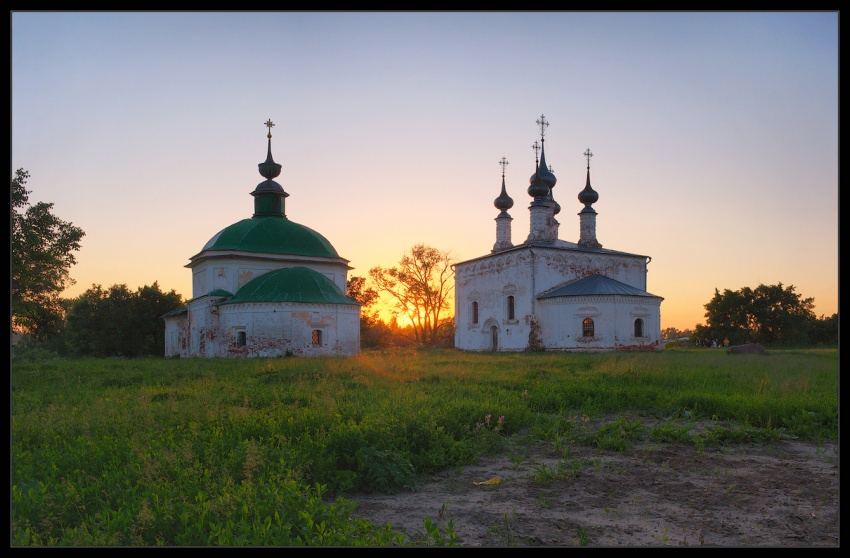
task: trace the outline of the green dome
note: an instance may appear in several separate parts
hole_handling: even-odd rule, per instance
[[[214,250],[233,250],[249,252],[336,258],[340,257],[329,241],[316,231],[280,216],[246,218],[237,222],[220,231],[207,242],[201,251]]]
[[[234,297],[222,304],[228,304],[262,302],[289,302],[342,304],[357,305],[357,301],[347,296],[329,279],[320,273],[306,267],[292,267],[269,272],[254,278],[238,290]]]
[[[216,289],[210,292],[209,291],[208,296],[222,297],[231,297],[234,295],[233,294],[223,289]]]

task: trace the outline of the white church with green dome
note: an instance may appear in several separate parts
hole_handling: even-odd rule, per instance
[[[259,165],[260,175],[265,178],[251,193],[254,198],[254,214],[223,229],[211,238],[186,266],[192,271],[192,298],[181,308],[165,315],[165,356],[196,357],[254,357],[281,356],[352,355],[360,353],[360,304],[345,294],[350,261],[339,256],[329,241],[318,232],[287,219],[285,212],[285,199],[290,195],[274,180],[281,172],[281,165],[273,161],[271,150],[271,127],[275,125],[269,120],[267,160]]]

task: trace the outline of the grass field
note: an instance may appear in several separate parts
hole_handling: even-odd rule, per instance
[[[838,440],[838,349],[832,348],[769,349],[765,355],[728,355],[724,350],[670,349],[655,353],[574,354],[570,353],[474,354],[449,349],[368,351],[350,358],[55,360],[13,365],[11,380],[12,546],[386,545],[411,543],[389,526],[350,519],[351,504],[344,495],[352,491],[394,492],[414,488],[419,475],[473,462],[478,456],[501,451],[507,443],[553,441],[595,445],[613,451],[627,447],[639,435],[701,448],[713,444],[769,443],[786,437],[812,441]],[[653,425],[637,434],[630,426],[637,417]],[[606,425],[591,430],[587,425],[602,417],[610,418]],[[698,421],[708,428],[690,429]]]

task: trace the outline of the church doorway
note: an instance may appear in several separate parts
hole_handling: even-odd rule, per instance
[[[498,351],[498,327],[494,325],[490,327],[491,333],[491,346],[490,350],[495,352]]]

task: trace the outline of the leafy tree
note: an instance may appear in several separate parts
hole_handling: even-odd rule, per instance
[[[439,332],[445,321],[441,319],[442,312],[448,310],[453,284],[453,265],[456,261],[450,253],[422,244],[417,244],[409,252],[404,254],[398,265],[388,269],[377,267],[370,269],[369,274],[378,291],[388,294],[394,301],[397,308],[410,317],[416,342],[419,346],[433,346],[439,343]]]
[[[151,286],[139,287],[135,293],[130,291],[126,285],[114,285],[105,291],[100,285],[94,285],[72,302],[67,318],[66,343],[75,355],[104,357],[113,356],[138,357],[143,356],[162,356],[164,352],[164,322],[159,316],[182,306],[182,297],[173,290],[165,294],[155,281]]]
[[[661,338],[665,340],[677,340],[684,337],[689,337],[694,334],[691,329],[679,330],[673,326],[668,328],[664,328],[661,332]]]
[[[814,298],[803,298],[795,292],[795,286],[783,287],[782,282],[775,285],[760,285],[754,289],[745,287],[737,291],[726,290],[721,294],[716,288],[714,297],[705,305],[707,325],[696,325],[695,330],[696,338],[722,339],[728,338],[732,345],[750,342],[781,345],[810,343],[810,334],[815,317],[813,312]]]
[[[64,315],[59,297],[60,293],[75,282],[69,275],[70,267],[76,263],[74,252],[81,248],[80,242],[85,233],[82,229],[60,219],[51,213],[53,203],[40,202],[33,205],[28,204],[30,191],[26,190],[25,185],[30,175],[23,169],[18,169],[11,183],[11,286],[12,328],[27,331],[34,339],[42,339],[59,332]]]
[[[817,344],[833,345],[838,344],[838,313],[828,317],[822,316],[818,319],[815,319],[811,325],[810,334],[810,342]]]
[[[352,276],[347,283],[346,294],[361,303],[360,334],[361,345],[369,347],[387,347],[392,345],[390,331],[388,327],[380,320],[378,310],[374,309],[380,297],[379,293],[373,288],[366,286],[366,277]]]
[[[378,302],[379,294],[374,288],[366,287],[366,278],[357,276],[352,276],[347,282],[346,295],[355,299],[361,306],[361,324],[365,319],[368,323],[377,320],[377,310],[373,310],[373,306]]]

